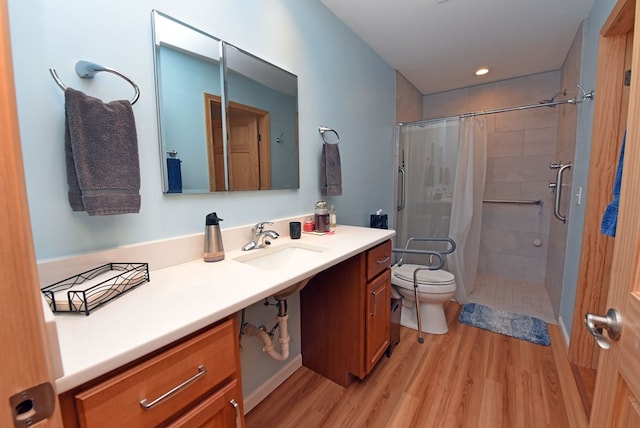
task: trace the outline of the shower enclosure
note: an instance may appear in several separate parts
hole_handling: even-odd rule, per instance
[[[446,237],[452,238],[457,243],[457,250],[448,256],[445,268],[456,276],[457,286],[456,299],[461,303],[466,303],[474,285],[479,250],[482,208],[486,167],[486,117],[466,117],[422,121],[398,125],[399,163],[399,203],[396,224],[398,246],[403,246],[411,236]],[[416,256],[406,258],[412,263],[427,263]],[[427,249],[445,250],[432,243]]]
[[[550,72],[491,85],[424,97],[423,114],[441,118],[398,125],[398,165],[401,169],[398,180],[399,206],[394,225],[397,231],[397,246],[402,246],[411,235],[447,236],[458,242],[458,249],[453,254],[462,260],[449,259],[446,269],[457,275],[459,304],[470,300],[537,317],[549,322],[556,322],[563,281],[567,228],[570,218],[572,167],[563,168],[564,178],[560,174],[560,168],[573,163],[575,142],[575,106],[593,97],[593,92],[586,92],[578,85],[573,97],[568,99],[569,91],[563,89],[554,96],[532,104],[528,100],[557,91],[558,85],[569,85],[560,81],[560,72]],[[482,163],[484,149],[475,142],[463,150],[466,134],[478,141],[484,117],[488,124],[489,149]],[[563,178],[558,190],[551,196],[549,184],[554,179]],[[476,132],[463,131],[470,119],[475,121]],[[481,238],[478,246],[473,244],[479,235],[474,226],[481,222]],[[468,106],[476,107],[476,112],[464,113]],[[509,103],[515,107],[494,108]],[[474,174],[485,169],[487,174]],[[449,170],[449,183],[445,180]],[[415,259],[413,263],[426,263]]]

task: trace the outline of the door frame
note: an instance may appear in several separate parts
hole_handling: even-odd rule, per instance
[[[0,198],[0,234],[0,271],[2,275],[0,282],[0,326],[3,340],[1,344],[5,352],[0,352],[0,403],[0,426],[14,426],[13,413],[9,398],[39,384],[48,383],[55,389],[55,382],[49,355],[39,283],[28,206],[20,139],[9,29],[9,18],[7,0],[0,0],[0,48],[2,61],[0,65],[0,128],[4,133],[2,142],[3,154],[0,158]],[[41,422],[37,426],[62,426],[59,403],[56,394],[53,415]],[[34,408],[38,407],[40,403],[34,402]]]
[[[629,87],[624,85],[624,71],[630,68],[629,59],[632,47],[633,19],[635,8],[635,0],[621,0],[616,5],[603,25],[599,36],[597,76],[595,93],[590,162],[582,240],[582,246],[568,353],[570,361],[580,367],[595,369],[598,364],[599,350],[591,335],[584,327],[583,319],[586,313],[606,313],[606,301],[609,288],[614,239],[601,233],[600,226],[602,215],[610,202],[614,179],[623,136],[627,123]]]

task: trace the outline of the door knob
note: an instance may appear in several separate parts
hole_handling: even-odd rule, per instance
[[[603,349],[609,349],[611,345],[610,340],[617,341],[621,337],[622,324],[622,320],[620,315],[617,310],[610,308],[605,316],[595,315],[588,312],[585,316],[585,323],[589,331],[594,337],[598,345]],[[607,336],[603,335],[603,330],[607,330]]]

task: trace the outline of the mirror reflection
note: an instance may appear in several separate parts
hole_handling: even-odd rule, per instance
[[[153,17],[157,95],[164,192],[170,193],[199,193],[223,191],[299,188],[297,113],[297,80],[296,76],[197,29],[154,10]]]

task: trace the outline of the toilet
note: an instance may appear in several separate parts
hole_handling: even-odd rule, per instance
[[[449,332],[444,311],[443,304],[455,295],[456,287],[455,276],[446,270],[419,270],[417,277],[419,302],[422,328],[422,332],[433,334],[443,334]],[[401,318],[401,325],[418,330],[413,277],[415,269],[425,266],[413,264],[405,264],[392,267],[392,276],[391,281],[394,291],[402,297],[404,309]]]

